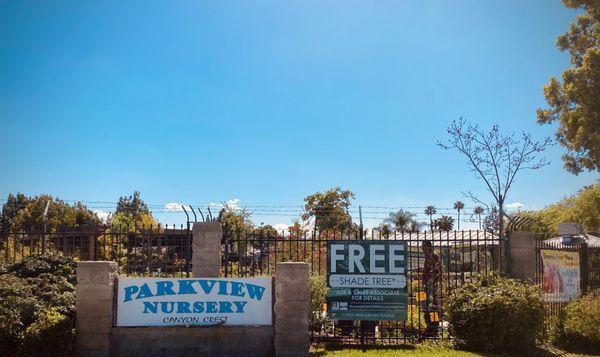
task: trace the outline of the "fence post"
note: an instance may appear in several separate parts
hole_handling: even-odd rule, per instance
[[[191,259],[192,267],[192,273],[193,277],[219,277],[220,273],[220,269],[221,257],[220,253],[221,247],[221,241],[223,234],[221,223],[217,222],[194,222],[192,230],[193,239],[192,244],[192,255]]]
[[[589,261],[588,248],[588,244],[584,242],[585,243],[581,243],[579,252],[580,254],[580,287],[582,295],[586,294],[588,289],[589,277]]]
[[[82,356],[109,356],[110,342],[110,336],[113,324],[114,308],[114,290],[115,282],[118,272],[118,266],[116,262],[100,261],[96,262],[90,261],[77,262],[76,308],[77,314],[76,324],[77,338],[77,355]]]
[[[92,261],[96,260],[95,255],[95,250],[96,236],[92,234],[89,234],[88,237],[88,260]]]
[[[309,348],[309,297],[308,264],[303,262],[283,262],[276,264],[275,279],[275,350],[276,356],[308,356]]]
[[[536,262],[535,235],[530,232],[511,232],[508,246],[509,255],[505,256],[505,260],[508,264],[510,277],[520,279],[534,281],[536,276]]]

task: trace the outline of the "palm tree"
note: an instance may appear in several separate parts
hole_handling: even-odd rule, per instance
[[[454,204],[454,209],[456,209],[458,213],[457,221],[458,229],[459,231],[460,229],[460,211],[465,207],[464,203],[460,201],[456,201]]]
[[[481,216],[485,211],[483,207],[481,206],[476,206],[474,209],[473,214],[476,215],[477,215],[479,223],[479,229],[481,230],[482,226],[481,228],[482,221],[481,220]]]
[[[418,232],[420,231],[422,227],[428,225],[424,222],[419,222],[413,219],[411,219],[411,221],[407,226],[407,231],[410,232]]]
[[[435,224],[439,230],[446,231],[450,231],[453,229],[454,225],[454,220],[452,217],[448,216],[442,215],[442,217],[438,219],[436,219]]]
[[[430,222],[430,227],[432,231],[434,227],[433,223],[432,216],[433,215],[437,213],[437,211],[436,206],[430,205],[425,208],[424,213],[429,216]]]
[[[390,225],[386,223],[382,223],[381,225],[380,223],[379,229],[380,235],[383,237],[389,237],[391,233]]]
[[[391,224],[394,227],[396,231],[407,231],[413,219],[416,215],[413,213],[400,209],[399,211],[390,213],[388,218],[383,222]]]

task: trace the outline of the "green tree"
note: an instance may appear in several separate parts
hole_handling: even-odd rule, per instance
[[[453,230],[454,226],[454,218],[450,217],[451,216],[442,215],[442,216],[434,221],[434,226],[438,229],[442,231],[449,231]]]
[[[460,230],[460,214],[461,210],[465,207],[464,203],[460,201],[456,201],[454,204],[454,209],[457,210],[458,215],[457,216],[457,222],[458,230]]]
[[[315,227],[321,232],[325,232],[346,231],[354,228],[352,223],[352,219],[348,211],[351,205],[351,201],[355,196],[353,192],[349,190],[343,190],[339,187],[323,191],[305,197],[304,213],[302,215],[302,219],[307,221],[314,217]]]
[[[409,231],[412,223],[416,214],[401,209],[396,212],[390,213],[388,218],[384,221],[387,223],[397,231]]]
[[[481,231],[482,227],[482,223],[481,216],[485,211],[484,207],[480,206],[476,206],[473,211],[473,215],[477,216],[479,224],[479,228]]]
[[[382,237],[389,237],[392,231],[390,224],[385,223],[381,223],[378,228],[379,232]]]
[[[134,191],[133,195],[120,197],[115,210],[114,214],[110,216],[109,223],[116,229],[134,232],[137,228],[145,228],[157,226],[157,223],[147,205],[141,198],[140,192]]]
[[[583,8],[585,13],[577,17],[567,33],[558,37],[557,46],[560,50],[569,52],[572,67],[562,72],[562,82],[553,76],[544,88],[544,95],[549,108],[537,110],[537,120],[539,124],[560,123],[555,137],[559,143],[567,149],[567,153],[562,156],[565,169],[574,174],[578,174],[584,170],[594,171],[600,171],[600,2],[596,0],[562,0],[567,7],[578,9]]]
[[[253,229],[254,234],[259,237],[265,238],[276,238],[279,236],[279,232],[272,226],[267,224],[268,225],[262,225]]]
[[[434,228],[434,222],[432,218],[433,215],[437,213],[437,210],[435,206],[431,205],[430,205],[425,208],[424,213],[429,216],[430,224],[430,229],[433,230]]]
[[[242,209],[224,204],[224,208],[220,211],[220,221],[225,224],[228,230],[238,236],[244,233],[250,233],[254,231],[254,224],[251,219],[251,213],[245,208]]]
[[[22,193],[17,193],[17,195],[9,194],[6,201],[2,207],[2,212],[0,216],[0,238],[6,238],[8,235],[18,214],[18,212],[26,207],[31,200]]]
[[[541,210],[522,212],[518,213],[519,216],[529,218],[531,223],[530,229],[536,232],[558,234],[558,227],[559,223],[568,222],[575,222],[580,224],[584,231],[594,233],[600,233],[600,183],[582,188],[577,194],[550,205]]]
[[[47,231],[51,231],[60,226],[78,226],[90,224],[96,224],[100,222],[97,216],[79,201],[72,206],[57,198],[47,195],[42,195],[31,198],[28,198],[21,194],[17,194],[17,196],[10,199],[10,205],[5,204],[3,208],[3,219],[11,230],[32,229],[39,230],[46,226]]]
[[[115,210],[115,214],[123,214],[129,216],[137,217],[145,214],[149,214],[150,212],[146,203],[141,199],[139,191],[134,191],[133,195],[120,197]]]
[[[421,229],[422,228],[427,225],[426,223],[422,222],[418,222],[417,220],[413,219],[409,224],[406,231],[409,232],[419,232]]]

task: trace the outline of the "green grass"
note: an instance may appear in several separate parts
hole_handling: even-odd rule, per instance
[[[386,348],[378,346],[367,346],[364,350],[359,347],[355,348],[335,348],[329,347],[312,349],[311,356],[358,357],[372,357],[411,356],[430,356],[453,357],[493,356],[506,356],[501,354],[483,354],[471,352],[452,349],[447,347],[431,345],[418,345],[414,346],[409,345],[396,348]],[[591,355],[582,355],[566,353],[563,351],[552,348],[539,348],[532,356],[547,357],[559,356],[562,357],[593,356]]]
[[[356,349],[347,349],[318,352],[314,354],[319,356],[358,357],[362,357],[375,356],[380,357],[403,356],[437,356],[444,357],[481,356],[478,354],[469,352],[454,350],[446,348],[426,347],[420,347],[418,346],[413,348],[409,347],[398,349],[368,349],[364,350]]]

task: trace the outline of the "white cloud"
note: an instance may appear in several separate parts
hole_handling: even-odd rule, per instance
[[[284,231],[282,232],[287,232],[288,229],[290,225],[288,224],[283,223],[279,223],[272,226],[279,232]]]
[[[519,202],[512,202],[514,203],[507,204],[505,207],[510,210],[521,210],[524,206],[525,205]]]
[[[110,212],[108,212],[98,209],[96,209],[92,211],[102,222],[106,223],[110,214]]]
[[[239,209],[239,205],[240,199],[236,198],[229,200],[225,202],[225,205],[229,208],[233,210],[237,210]],[[220,209],[224,207],[224,203],[216,203],[212,202],[207,205],[211,208],[216,208]]]
[[[165,210],[169,212],[181,212],[183,211],[181,203],[177,203],[173,202],[174,203],[167,203],[164,207]]]

